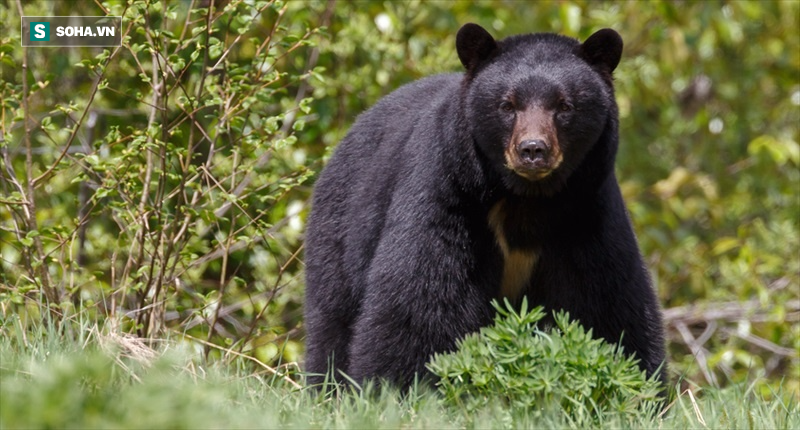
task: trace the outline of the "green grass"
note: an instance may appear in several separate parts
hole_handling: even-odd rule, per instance
[[[340,391],[334,396],[323,397],[310,390],[296,388],[273,374],[253,372],[250,361],[236,359],[224,365],[198,365],[196,359],[198,354],[181,341],[168,339],[155,351],[133,339],[88,326],[74,328],[71,337],[53,329],[27,330],[24,336],[20,325],[6,322],[0,329],[0,428],[398,428],[564,428],[568,427],[701,428],[800,428],[800,410],[797,399],[780,390],[772,393],[769,400],[758,394],[754,384],[717,389],[694,387],[677,395],[663,415],[645,412],[573,419],[561,413],[537,413],[508,408],[496,401],[469,413],[446,405],[434,390],[419,386],[403,396],[391,391],[358,393]]]

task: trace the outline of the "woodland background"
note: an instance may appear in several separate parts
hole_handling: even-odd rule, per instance
[[[400,85],[425,76],[461,70],[454,48],[455,33],[462,23],[477,22],[499,37],[526,32],[556,32],[583,39],[599,28],[612,27],[622,34],[626,48],[614,78],[621,117],[621,141],[617,172],[640,244],[666,312],[672,378],[711,387],[750,381],[767,394],[777,386],[800,395],[800,102],[800,1],[523,2],[519,1],[434,2],[256,1],[0,1],[0,333],[11,348],[23,349],[35,334],[81,341],[89,328],[102,338],[133,339],[148,347],[167,341],[203,362],[241,362],[295,379],[303,356],[303,236],[314,179],[357,115]],[[21,48],[19,15],[122,15],[124,42],[119,48]]]

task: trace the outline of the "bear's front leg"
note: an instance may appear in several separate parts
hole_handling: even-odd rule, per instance
[[[491,305],[493,290],[482,277],[486,271],[476,270],[475,258],[466,242],[457,238],[466,239],[466,235],[428,233],[425,238],[406,232],[406,234],[384,236],[379,246],[368,277],[367,289],[362,306],[362,310],[355,323],[349,356],[348,375],[359,383],[371,379],[385,379],[402,388],[408,388],[416,376],[424,379],[427,375],[426,364],[434,354],[454,350],[458,339],[491,323],[493,312]],[[407,240],[418,236],[418,241]]]

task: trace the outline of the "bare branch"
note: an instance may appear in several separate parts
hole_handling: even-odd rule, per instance
[[[38,231],[38,224],[36,216],[35,189],[36,185],[34,177],[33,160],[31,141],[31,129],[29,99],[28,70],[28,48],[23,45],[22,60],[22,98],[24,133],[23,138],[26,151],[26,195],[23,193],[23,199],[28,203],[26,213],[27,219],[27,233]],[[61,295],[59,291],[53,287],[48,268],[45,262],[44,253],[41,238],[36,234],[33,238],[33,249],[29,248],[28,257],[28,264],[32,271],[35,265],[31,253],[35,252],[38,260],[39,283],[45,297],[52,306],[60,303]],[[21,0],[16,0],[19,17],[24,16]],[[50,307],[51,313],[56,319],[60,318],[54,308]]]
[[[769,321],[768,309],[763,306],[757,299],[744,302],[735,301],[729,302],[709,303],[701,305],[695,305],[676,307],[664,310],[663,315],[665,323],[669,326],[673,326],[679,322],[688,325],[706,322],[714,320],[731,321],[747,320],[752,321]],[[797,320],[800,315],[796,314],[800,311],[800,300],[791,300],[783,304],[789,320]]]
[[[708,351],[699,344],[684,323],[678,322],[675,327],[691,350],[706,381],[712,386],[717,387],[718,383],[715,375],[709,368],[706,357]]]

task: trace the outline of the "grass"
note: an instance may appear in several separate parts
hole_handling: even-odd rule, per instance
[[[570,427],[699,428],[800,428],[800,409],[797,399],[778,389],[765,399],[755,389],[756,383],[716,389],[695,386],[678,394],[663,414],[642,412],[632,414],[571,418],[559,413],[534,413],[508,409],[498,402],[469,413],[445,405],[436,391],[419,386],[404,395],[388,390],[378,393],[368,388],[364,392],[340,391],[335,396],[320,396],[314,390],[298,389],[274,374],[254,371],[250,361],[237,358],[226,364],[199,365],[198,354],[181,341],[167,340],[155,351],[135,339],[86,324],[73,329],[72,336],[65,336],[61,330],[43,327],[23,331],[20,322],[6,320],[0,326],[0,428],[348,428],[566,428]]]

